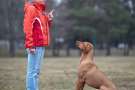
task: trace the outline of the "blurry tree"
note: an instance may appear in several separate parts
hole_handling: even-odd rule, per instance
[[[17,49],[16,45],[20,44],[18,43],[24,41],[23,26],[23,17],[24,13],[23,12],[24,0],[1,0],[0,7],[1,14],[0,15],[0,22],[1,20],[0,29],[0,39],[3,40],[8,40],[9,42],[9,55],[12,57],[14,57],[16,53],[16,47]],[[52,5],[53,0],[48,0],[47,3],[49,5],[48,12],[51,8],[52,10],[53,5],[53,3]]]
[[[125,8],[129,13],[130,17],[129,24],[128,22],[129,27],[127,32],[125,36],[125,43],[127,43],[127,49],[126,47],[123,54],[126,56],[129,55],[129,50],[133,48],[133,46],[135,43],[135,38],[134,40],[135,36],[135,1],[133,0],[121,0],[121,1],[123,4]]]
[[[63,0],[60,2],[59,3],[55,0],[54,0],[55,2],[54,6],[53,7],[55,10],[54,17],[55,15],[53,25],[52,35],[53,33],[52,40],[53,38],[52,45],[52,50],[53,48],[52,52],[53,56],[59,56],[60,49],[61,49],[65,46],[64,42],[65,44],[65,36],[66,38],[65,34],[68,32],[70,25],[71,24],[68,24],[72,22],[68,22],[70,21],[66,19],[67,15],[68,15],[68,11],[66,6],[67,2],[67,0]],[[66,49],[67,51],[68,54],[68,49]],[[62,39],[62,43],[61,41]]]
[[[0,32],[1,39],[6,40],[10,41],[9,42],[9,55],[12,57],[16,56],[15,55],[15,42],[20,39],[21,36],[23,36],[22,31],[22,19],[23,15],[22,11],[23,1],[13,0],[1,0],[1,4],[0,7],[2,12],[0,16],[1,22],[0,28],[1,30],[1,34]]]
[[[99,43],[101,46],[104,42],[106,46],[106,55],[110,55],[111,53],[111,47],[113,43],[118,43],[116,44],[123,42],[127,44],[129,42],[126,42],[127,38],[131,38],[129,34],[132,31],[128,29],[131,28],[130,23],[133,18],[131,16],[129,10],[125,9],[124,4],[119,0],[81,0],[69,0],[68,7],[70,11],[69,18],[70,21],[75,23],[72,24],[72,29],[73,33],[71,33],[69,32],[68,34],[77,36],[77,39],[88,40],[92,41],[94,43]],[[133,22],[132,24],[134,24]],[[128,37],[127,35],[128,33]],[[133,28],[133,25],[132,26]]]
[[[104,48],[105,46],[106,50],[106,55],[110,55],[111,53],[111,48],[112,46],[116,46],[120,43],[125,43],[127,46],[124,51],[124,55],[128,55],[129,53],[130,48],[132,48],[135,43],[135,1],[133,0],[62,0],[61,4],[58,5],[55,0],[47,0],[47,6],[48,13],[52,8],[56,9],[55,16],[53,31],[53,43],[57,37],[63,37],[68,45],[67,46],[67,55],[69,55],[69,52],[70,48],[74,47],[76,39],[77,40],[81,40],[90,41],[98,47]],[[24,0],[1,0],[0,7],[1,14],[0,15],[0,23],[1,21],[0,28],[0,40],[8,40],[9,42],[9,52],[10,56],[15,56],[16,43],[21,42],[24,40],[23,27],[23,8]],[[53,44],[55,48],[55,43],[54,42]]]

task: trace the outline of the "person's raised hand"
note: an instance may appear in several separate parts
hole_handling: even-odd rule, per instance
[[[54,9],[50,11],[48,15],[49,16],[49,20],[52,20],[54,16],[53,13],[54,13]]]

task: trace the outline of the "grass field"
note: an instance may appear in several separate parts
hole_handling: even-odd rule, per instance
[[[40,90],[75,90],[75,83],[74,83],[76,79],[77,67],[79,63],[79,57],[66,58],[62,57],[64,58],[45,58],[45,60],[43,61],[41,73],[40,78]],[[96,62],[99,68],[106,73],[111,80],[117,85],[118,89],[119,90],[135,90],[135,57],[96,57]],[[26,60],[25,58],[0,58],[0,90],[25,90],[25,86]],[[96,90],[87,86],[86,85],[85,90]]]

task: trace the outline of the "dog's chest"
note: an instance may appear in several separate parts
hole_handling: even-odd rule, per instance
[[[84,62],[80,64],[78,70],[80,72],[84,72],[84,73],[90,70],[94,67],[94,65],[90,63],[88,63]]]

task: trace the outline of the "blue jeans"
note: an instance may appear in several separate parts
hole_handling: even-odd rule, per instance
[[[39,76],[41,64],[42,61],[44,56],[45,48],[43,47],[36,47],[35,53],[33,54],[34,53],[30,53],[29,49],[27,49],[28,56],[27,69],[26,82],[26,86],[27,90],[39,90],[38,86]]]

